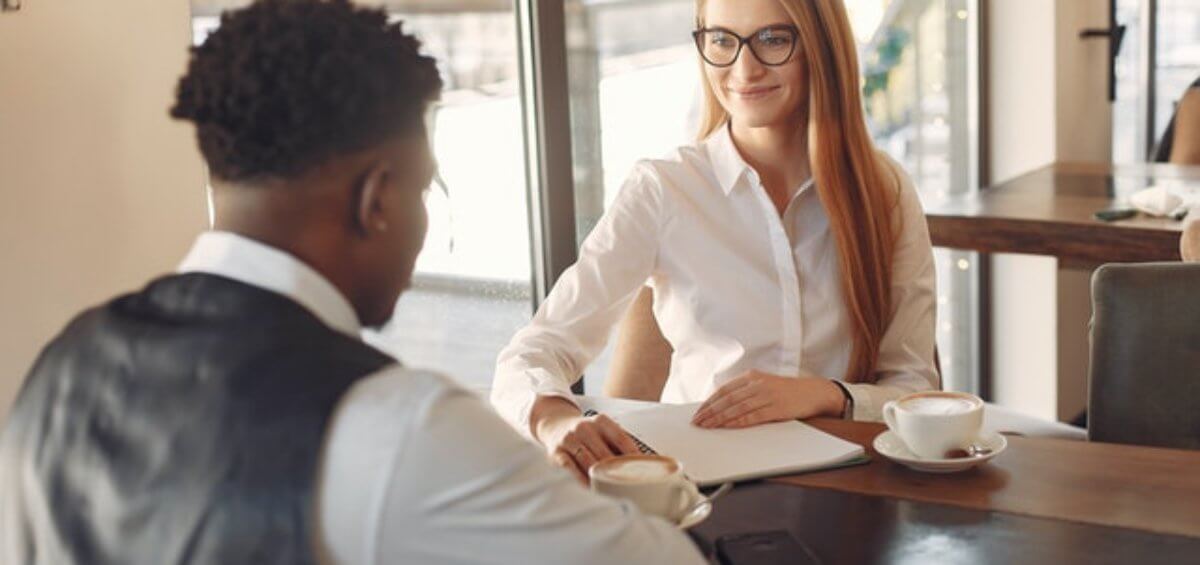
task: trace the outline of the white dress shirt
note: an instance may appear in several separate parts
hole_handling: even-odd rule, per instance
[[[338,403],[325,437],[318,475],[315,542],[322,562],[336,564],[459,563],[703,563],[698,551],[686,536],[665,521],[640,514],[631,504],[592,494],[561,469],[551,466],[542,452],[510,430],[481,399],[438,374],[391,365],[355,383]],[[200,236],[179,270],[219,275],[284,295],[302,305],[330,327],[359,339],[361,328],[351,304],[322,276],[288,253],[230,233],[210,232]],[[25,470],[0,471],[0,541],[17,539],[3,534],[13,527],[14,505],[22,503],[19,484]],[[15,543],[0,548],[0,563],[23,563]]]
[[[538,394],[571,398],[569,387],[603,349],[610,332],[642,286],[648,283],[654,290],[654,316],[674,350],[662,402],[701,402],[723,384],[753,369],[792,377],[807,374],[840,380],[845,375],[851,352],[850,326],[841,288],[838,248],[824,208],[811,180],[796,189],[781,218],[756,173],[742,158],[726,128],[721,128],[705,141],[682,147],[663,159],[640,161],[601,220],[583,243],[577,263],[562,275],[530,324],[517,334],[499,356],[491,400],[503,416],[528,436],[530,407]],[[897,163],[886,160],[902,180],[895,218],[900,220],[890,281],[893,317],[882,339],[874,384],[844,384],[853,401],[853,419],[878,421],[883,403],[904,394],[940,386],[934,360],[935,270],[927,225],[916,191]]]

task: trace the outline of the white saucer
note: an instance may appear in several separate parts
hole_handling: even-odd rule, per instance
[[[873,442],[875,450],[886,458],[918,471],[936,473],[952,473],[966,470],[982,464],[998,455],[1007,448],[1007,440],[1003,435],[993,432],[984,432],[977,441],[981,445],[992,450],[986,455],[948,459],[922,459],[913,454],[898,436],[890,430],[886,430],[877,436]]]
[[[680,518],[676,525],[680,529],[688,529],[702,522],[709,517],[713,508],[713,503],[702,504],[708,502],[708,498],[700,492],[694,484],[690,484],[691,496],[692,500],[688,507],[694,507],[692,511]]]
[[[689,529],[707,519],[712,514],[713,504],[702,504],[691,512],[682,517],[676,525],[679,529],[684,530]]]

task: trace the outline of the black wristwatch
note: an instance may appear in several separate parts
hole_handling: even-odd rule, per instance
[[[842,419],[853,419],[854,407],[854,400],[845,384],[837,380],[832,380],[833,383],[838,386],[845,398],[844,408],[842,415]]]

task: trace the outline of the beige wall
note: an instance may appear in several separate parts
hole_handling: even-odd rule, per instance
[[[1112,107],[1107,98],[1109,47],[1106,41],[1092,40],[1083,41],[1078,38],[1079,30],[1086,28],[1107,28],[1109,18],[1107,0],[1088,0],[1058,3],[1057,72],[1056,120],[1058,131],[1056,142],[1057,159],[1061,161],[1089,161],[1112,162]],[[1066,420],[1073,418],[1086,408],[1087,379],[1090,353],[1089,326],[1091,315],[1091,277],[1094,267],[1060,264],[1057,273],[1057,378],[1055,412],[1059,419]]]
[[[1055,23],[1053,5],[1043,0],[991,0],[988,16],[988,34],[991,39],[989,65],[990,156],[991,182],[1000,182],[1053,162],[1056,142],[1054,61]],[[1055,312],[1055,260],[1042,257],[1000,254],[993,256],[992,331],[991,335],[993,394],[995,403],[1047,418],[1054,415],[1054,382],[1057,351],[1053,319],[1047,319],[1047,312]]]
[[[170,121],[166,114],[176,80],[185,67],[190,28],[187,0],[123,0],[116,2],[47,0],[27,0],[20,12],[0,14],[0,187],[3,197],[0,214],[0,416],[5,413],[38,349],[77,311],[121,291],[136,288],[149,277],[170,270],[205,223],[202,167],[188,126]]]
[[[1111,110],[1106,99],[1107,45],[1102,41],[1081,41],[1077,36],[1083,27],[1107,27],[1107,0],[1048,1],[1044,0],[990,0],[989,5],[989,101],[991,182],[1000,182],[1056,161],[1111,161]],[[1083,408],[1087,359],[1087,321],[1090,315],[1089,270],[1062,269],[1054,258],[1001,254],[993,257],[992,345],[994,400],[1003,405],[1049,419],[1070,418]]]

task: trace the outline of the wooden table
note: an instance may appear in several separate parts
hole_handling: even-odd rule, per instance
[[[938,475],[915,472],[886,460],[871,448],[872,439],[885,428],[878,424],[820,419],[808,423],[866,448],[872,460],[866,465],[740,485],[717,503],[711,518],[691,531],[702,548],[711,552],[716,539],[726,535],[775,529],[787,529],[826,562],[1031,563],[1114,563],[1135,561],[1140,564],[1198,562],[1200,550],[1200,452],[1037,438],[1010,437],[1008,449],[984,466],[960,474]]]
[[[1142,216],[1113,222],[1095,220],[1093,213],[1100,210],[1127,206],[1129,194],[1155,184],[1178,183],[1200,186],[1200,168],[1160,164],[1111,165],[1103,164],[1059,163],[1036,170],[977,193],[926,202],[926,213],[933,245],[989,253],[998,252],[1046,255],[1073,262],[1095,264],[1112,262],[1178,261],[1182,222]]]

